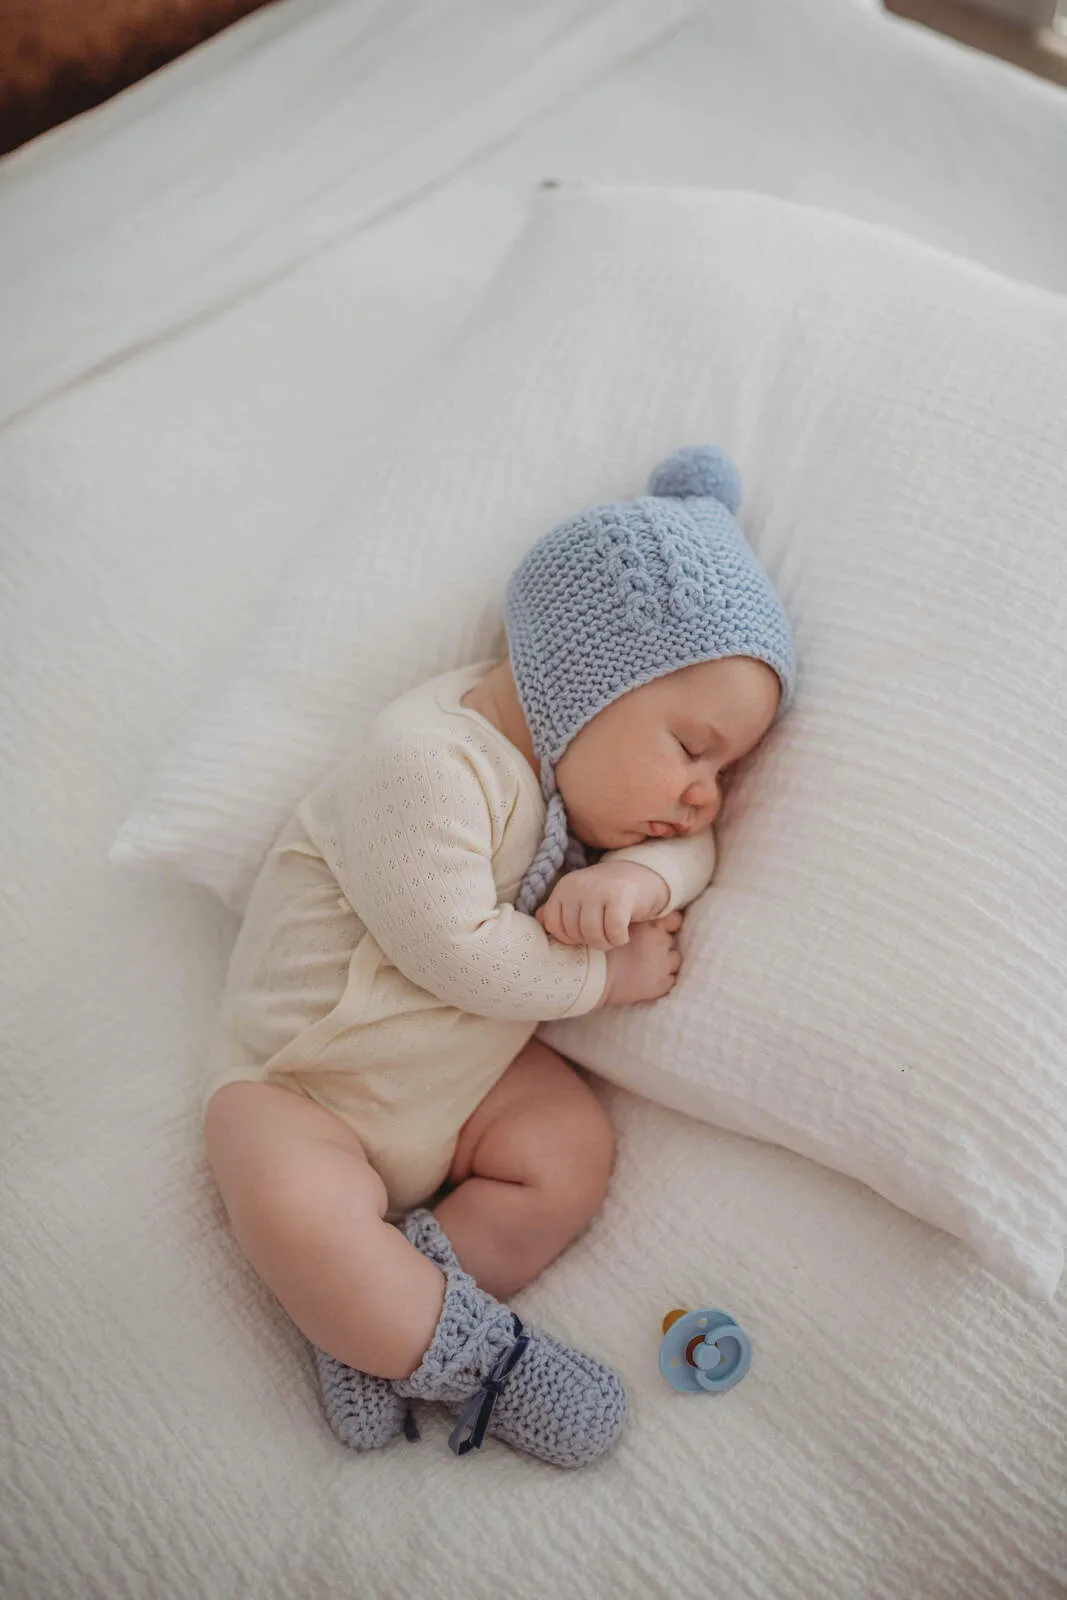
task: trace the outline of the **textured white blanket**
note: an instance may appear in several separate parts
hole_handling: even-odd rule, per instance
[[[635,58],[589,53],[567,99],[512,133],[490,117],[449,180],[428,170],[424,196],[258,295],[231,281],[232,309],[122,363],[121,252],[167,257],[152,220],[175,236],[196,186],[162,218],[151,194],[67,285],[89,304],[85,324],[54,299],[73,246],[72,178],[48,229],[15,231],[0,193],[0,234],[30,346],[3,321],[5,399],[16,412],[101,360],[114,363],[0,434],[4,669],[0,732],[5,778],[1,862],[5,1112],[0,1149],[0,1591],[7,1600],[321,1600],[671,1597],[692,1592],[735,1600],[1052,1600],[1067,1593],[1061,1516],[1067,1475],[1066,1307],[1029,1306],[995,1284],[961,1247],[840,1176],[605,1089],[621,1135],[618,1174],[604,1218],[522,1301],[523,1311],[619,1365],[634,1397],[634,1424],[622,1451],[594,1471],[570,1478],[494,1447],[459,1463],[444,1448],[445,1424],[369,1460],[346,1455],[323,1427],[301,1339],[244,1264],[225,1227],[200,1147],[192,1083],[233,935],[233,921],[204,895],[122,875],[105,865],[105,850],[155,756],[193,715],[292,548],[358,469],[358,427],[388,383],[466,306],[513,232],[531,182],[549,176],[761,186],[904,227],[1034,281],[1064,288],[1065,220],[1050,202],[1067,128],[1067,105],[1016,75],[835,0],[794,5],[777,27],[769,0],[715,7],[670,35],[653,26]],[[752,1373],[721,1401],[676,1397],[655,1370],[660,1316],[703,1300],[735,1312],[754,1340]],[[0,191],[42,162],[99,160],[98,182],[120,185],[159,149],[132,96],[0,168]],[[243,156],[247,189],[271,182],[269,131],[294,78],[267,74],[245,110],[260,130]],[[227,73],[292,13],[285,6],[199,55],[198,93],[227,93]],[[367,74],[429,73],[414,23],[360,58]],[[454,6],[457,45],[477,50],[487,8]],[[329,54],[301,68],[305,108],[323,105]],[[180,298],[135,335],[156,340],[187,315]],[[106,348],[81,339],[94,317],[112,331]],[[360,8],[320,5],[306,16],[360,14]]]

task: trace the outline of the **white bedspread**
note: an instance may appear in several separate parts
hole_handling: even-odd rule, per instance
[[[619,1365],[634,1397],[634,1426],[615,1457],[575,1479],[491,1446],[460,1464],[444,1448],[444,1423],[371,1459],[346,1455],[324,1428],[300,1337],[244,1264],[225,1226],[200,1146],[192,1080],[233,937],[233,920],[207,897],[110,870],[105,849],[152,761],[212,690],[292,546],[358,478],[361,425],[414,360],[464,312],[514,235],[531,185],[547,177],[761,187],[898,226],[1020,277],[1067,290],[1067,95],[844,0],[760,0],[669,10],[660,4],[288,4],[259,15],[120,100],[0,165],[1,494],[4,1015],[8,1022],[0,1206],[5,1288],[0,1326],[0,1589],[6,1600],[306,1596],[572,1597],[705,1595],[832,1600],[1047,1600],[1067,1593],[1062,1517],[1067,1480],[1067,1315],[1002,1290],[953,1242],[826,1170],[606,1090],[621,1134],[618,1172],[604,1217],[519,1303],[528,1314]],[[720,1401],[675,1397],[655,1370],[660,1316],[702,1300],[733,1311],[754,1338],[753,1372]]]

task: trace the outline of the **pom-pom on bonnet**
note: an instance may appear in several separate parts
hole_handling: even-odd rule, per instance
[[[512,671],[540,767],[541,788],[547,805],[545,837],[518,893],[516,909],[529,915],[544,901],[559,873],[588,863],[584,846],[570,835],[553,769],[573,737],[607,705],[646,682],[697,663],[740,655],[762,660],[776,672],[782,684],[781,714],[792,696],[795,668],[790,627],[782,605],[734,517],[741,500],[741,479],[734,463],[714,446],[680,449],[653,469],[646,497],[597,506],[559,525],[532,547],[514,571],[506,588],[505,617]]]

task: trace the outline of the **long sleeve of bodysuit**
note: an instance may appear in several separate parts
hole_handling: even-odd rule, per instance
[[[319,844],[353,910],[390,961],[412,982],[462,1011],[502,1020],[543,1021],[580,1015],[595,1008],[606,986],[605,953],[551,941],[535,919],[500,901],[492,863],[516,797],[493,765],[447,728],[434,726],[423,732],[409,727],[384,729],[332,781],[329,802],[332,826]]]
[[[716,861],[716,849],[712,831],[708,829],[694,836],[649,840],[641,844],[603,854],[602,861],[630,861],[650,867],[664,879],[669,892],[669,900],[660,915],[688,906],[711,883]]]

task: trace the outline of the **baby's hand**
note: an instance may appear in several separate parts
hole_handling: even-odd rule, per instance
[[[626,948],[609,951],[606,957],[607,981],[599,1006],[624,1005],[654,1001],[670,993],[675,985],[682,960],[676,939],[683,920],[681,911],[675,911],[666,917],[638,926]]]
[[[560,943],[605,951],[627,944],[630,937],[630,923],[651,921],[664,911],[669,901],[669,889],[664,879],[653,869],[635,862],[615,861],[601,863],[566,874],[559,880],[545,904],[536,911],[537,919],[548,934]]]

